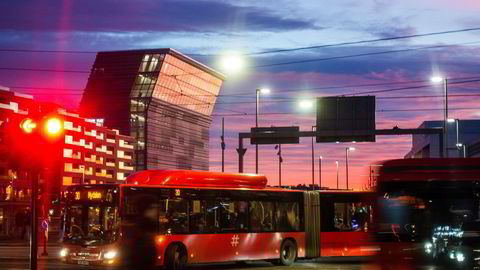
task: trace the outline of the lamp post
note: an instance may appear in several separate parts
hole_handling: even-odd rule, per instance
[[[322,180],[322,176],[321,172],[322,166],[322,161],[323,157],[321,155],[319,158],[319,190],[321,190]]]
[[[349,189],[349,185],[348,170],[348,153],[349,151],[353,151],[356,149],[353,147],[346,147],[346,187],[347,191]]]
[[[448,158],[448,127],[447,123],[448,119],[448,79],[440,76],[434,76],[430,80],[434,83],[438,83],[443,82],[444,90],[444,119],[443,123],[444,135],[445,140],[444,147],[445,151],[444,152],[446,157]]]
[[[224,117],[222,117],[222,130],[221,141],[222,157],[222,172],[224,172],[224,166],[225,160],[224,156],[226,147],[226,145],[224,141]]]
[[[459,156],[461,156],[462,151],[463,153],[463,158],[466,158],[466,145],[465,145],[461,143],[457,143],[456,146],[459,152]]]
[[[338,159],[336,162],[335,160],[336,166],[336,173],[337,187],[337,191],[339,188],[339,164]]]
[[[83,165],[81,165],[79,166],[82,171],[82,181],[81,183],[82,185],[85,184],[85,178],[84,180],[85,176],[85,166]]]
[[[311,155],[312,175],[312,190],[314,190],[315,176],[314,169],[315,171],[314,158],[314,138],[312,135],[311,142]],[[312,126],[312,133],[316,127],[317,126]]]
[[[459,119],[449,119],[446,121],[450,123],[455,122],[456,134],[456,142],[455,144],[458,151],[458,157],[464,156],[462,157],[466,158],[466,145],[460,142],[459,137]]]
[[[281,150],[281,144],[279,144],[275,146],[275,150],[276,149],[278,150],[277,154],[279,157],[279,183],[279,187],[281,187],[281,175],[282,167],[281,169],[283,161]]]
[[[258,124],[259,106],[259,98],[260,94],[268,94],[270,93],[270,89],[264,88],[257,88],[256,91],[256,104],[255,123],[255,127],[258,128]],[[256,148],[255,157],[255,173],[258,174],[258,144],[255,144],[255,150]]]

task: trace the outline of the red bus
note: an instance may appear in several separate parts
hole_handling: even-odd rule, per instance
[[[451,268],[457,267],[469,269],[480,267],[480,159],[476,158],[450,159],[431,159],[406,159],[385,161],[379,168],[377,183],[377,191],[379,195],[375,211],[375,238],[381,247],[380,260],[385,259],[391,264],[399,264],[403,269],[412,268],[425,264],[447,265]]]
[[[119,248],[127,226],[138,219],[142,198],[149,197],[155,201],[157,223],[155,236],[157,265],[164,265],[171,269],[181,269],[187,264],[252,260],[268,260],[283,265],[290,265],[298,258],[313,258],[323,256],[357,256],[374,255],[375,249],[368,238],[371,221],[371,199],[375,195],[371,192],[335,191],[301,191],[266,187],[267,180],[265,176],[257,175],[207,172],[150,170],[136,173],[128,177],[126,185],[84,185],[70,186],[66,192],[66,205],[63,247],[60,255],[65,262],[80,264],[115,264],[122,260]]]

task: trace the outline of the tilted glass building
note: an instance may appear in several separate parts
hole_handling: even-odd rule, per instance
[[[224,79],[222,74],[172,49],[154,49],[148,50],[98,52],[80,104],[80,113],[85,117],[103,120],[106,126],[118,129],[123,134],[128,134],[136,139],[135,150],[136,169],[181,169],[208,170],[209,152],[209,130],[214,105]]]

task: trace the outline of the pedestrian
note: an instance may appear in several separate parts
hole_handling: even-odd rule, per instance
[[[63,241],[64,235],[65,225],[64,227],[65,223],[65,214],[63,209],[62,208],[60,215],[60,233],[58,242],[62,243],[61,242]]]
[[[24,228],[23,232],[22,239],[26,240],[29,242],[30,242],[31,236],[31,213],[30,209],[26,208],[24,212]]]
[[[20,238],[18,239],[23,239],[24,235],[24,214],[22,210],[19,211],[18,210],[15,216],[15,229],[16,227],[15,233],[16,237]]]
[[[158,205],[155,203],[155,199],[149,196],[142,196],[137,199],[138,211],[138,217],[131,224],[124,224],[124,230],[125,234],[124,241],[121,245],[121,255],[122,261],[120,266],[124,269],[141,269],[145,270],[156,269],[156,256],[155,236],[158,224]]]

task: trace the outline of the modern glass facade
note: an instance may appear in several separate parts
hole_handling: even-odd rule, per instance
[[[106,52],[102,52],[98,54],[81,103],[81,112],[87,116],[97,118],[105,118],[105,124],[118,128],[122,132],[129,134],[136,139],[135,150],[136,169],[185,169],[208,170],[208,133],[211,122],[211,116],[216,99],[224,79],[223,75],[192,59],[172,49],[159,49],[157,50],[145,50]],[[105,104],[116,102],[111,109],[100,108],[98,102],[103,99]],[[115,83],[122,80],[123,84]]]

